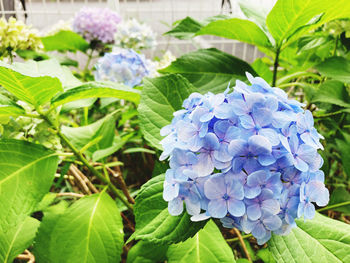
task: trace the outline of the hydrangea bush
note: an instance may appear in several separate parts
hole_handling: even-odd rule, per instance
[[[193,93],[183,103],[183,108],[175,113],[171,124],[161,129],[161,135],[166,136],[161,143],[164,149],[160,160],[170,158],[170,167],[167,171],[164,186],[163,198],[167,201],[170,214],[175,216],[183,213],[183,202],[193,221],[211,218],[219,218],[225,227],[234,227],[254,235],[260,245],[269,240],[272,232],[281,235],[288,234],[295,225],[295,218],[313,219],[315,212],[314,202],[319,206],[326,206],[330,196],[324,184],[324,175],[320,168],[324,162],[317,150],[323,148],[319,141],[322,137],[314,127],[313,117],[310,111],[301,109],[303,105],[295,100],[288,99],[287,94],[281,89],[271,87],[261,78],[246,73],[251,85],[238,80],[233,92],[226,91],[218,94],[208,93],[204,95]]]
[[[118,26],[118,30],[115,36],[115,41],[116,45],[125,48],[129,48],[137,51],[145,49],[151,49],[156,47],[157,43],[156,38],[156,34],[149,25],[140,22],[134,18],[121,22]]]
[[[146,56],[137,53],[131,49],[114,48],[113,52],[109,53],[106,53],[103,57],[99,59],[96,65],[95,78],[98,81],[110,81],[122,83],[128,86],[133,87],[139,85],[144,77],[149,75],[152,71],[152,63],[144,57]]]
[[[117,24],[121,22],[121,17],[116,13],[107,8],[103,9],[97,8],[83,8],[78,12],[77,12],[73,21],[73,30],[83,36],[86,40],[90,42],[95,41],[99,41],[105,44],[108,43],[113,43],[114,39],[114,36],[117,31]]]

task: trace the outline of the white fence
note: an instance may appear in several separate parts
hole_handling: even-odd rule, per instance
[[[18,18],[24,20],[40,30],[43,30],[48,28],[59,20],[67,20],[73,17],[75,12],[84,6],[97,7],[108,7],[117,11],[125,18],[134,17],[151,25],[154,30],[158,33],[158,40],[159,46],[154,53],[148,55],[160,55],[162,51],[168,49],[177,55],[180,55],[196,48],[191,41],[187,41],[179,40],[169,37],[162,36],[163,33],[169,30],[172,23],[177,20],[190,16],[196,19],[201,19],[222,13],[227,14],[231,11],[233,16],[244,17],[236,0],[149,0],[62,0],[0,0],[0,15],[5,16],[14,15]],[[230,40],[211,36],[204,36],[198,44],[203,47],[215,47],[250,62],[261,56],[256,47]],[[246,2],[250,2],[265,8],[272,6],[275,0],[243,0]],[[21,1],[25,2],[25,10]],[[221,7],[224,1],[224,8]],[[229,8],[230,1],[232,8]]]

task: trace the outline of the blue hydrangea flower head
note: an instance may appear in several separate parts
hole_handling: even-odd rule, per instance
[[[143,78],[149,75],[151,71],[151,66],[150,61],[145,58],[144,55],[139,54],[132,50],[128,49],[115,48],[111,53],[107,53],[101,58],[100,58],[95,66],[96,70],[95,73],[95,80],[100,81],[109,81],[122,83],[128,86],[133,87],[141,84]]]
[[[114,43],[114,36],[117,31],[117,24],[121,21],[121,17],[117,13],[110,10],[106,8],[103,9],[99,8],[86,8],[86,7],[77,12],[73,21],[73,30],[77,33],[84,37],[88,42],[96,41],[100,41],[103,43]]]
[[[317,151],[324,148],[319,140],[323,138],[316,130],[311,112],[302,108],[303,104],[289,98],[283,90],[269,86],[263,79],[247,73],[250,85],[238,80],[232,92],[228,89],[223,93],[216,94],[210,93],[205,94],[193,93],[183,102],[183,108],[174,113],[174,118],[170,124],[161,129],[161,135],[165,137],[161,142],[164,150],[160,158],[161,160],[170,159],[170,168],[166,174],[163,197],[168,202],[169,214],[176,215],[182,214],[184,202],[193,221],[205,220],[211,217],[220,219],[225,227],[235,227],[256,237],[259,245],[267,242],[273,233],[280,235],[288,234],[295,225],[295,218],[313,219],[315,212],[315,206],[326,206],[329,200],[329,193],[324,184],[324,174],[320,169],[324,161]]]

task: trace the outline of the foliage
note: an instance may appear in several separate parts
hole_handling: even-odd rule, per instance
[[[214,16],[200,21],[190,17],[176,22],[165,35],[187,40],[208,34],[248,43],[257,47],[265,56],[250,64],[220,50],[212,48],[194,50],[175,59],[167,50],[163,59],[153,58],[152,62],[134,59],[124,63],[125,68],[113,68],[113,74],[120,74],[121,78],[99,78],[103,62],[94,67],[95,61],[113,56],[112,48],[130,44],[137,49],[147,47],[152,37],[151,31],[139,31],[140,35],[122,43],[115,41],[121,17],[107,10],[84,10],[76,16],[72,32],[66,22],[62,28],[35,40],[36,45],[17,46],[21,39],[17,29],[11,38],[0,36],[1,44],[7,43],[0,55],[18,55],[27,62],[0,61],[0,227],[0,262],[19,262],[21,257],[33,254],[37,262],[262,262],[349,262],[349,191],[350,160],[349,27],[350,7],[347,0],[332,1],[318,0],[279,0],[269,12],[241,1],[240,6],[247,19],[223,15]],[[176,148],[177,156],[162,140],[167,128],[162,128],[184,114],[183,105],[192,113],[187,98],[195,98],[191,106],[205,107],[221,96],[226,104],[243,89],[245,97],[260,86],[264,100],[271,95],[266,90],[284,94],[281,89],[294,101],[293,107],[307,111],[306,129],[314,126],[325,139],[314,148],[325,148],[320,154],[324,161],[321,172],[309,175],[304,183],[324,181],[323,193],[330,192],[329,206],[319,208],[326,202],[309,203],[322,196],[317,195],[307,198],[313,188],[304,186],[295,193],[295,200],[304,204],[300,209],[313,206],[317,212],[311,221],[308,216],[296,220],[296,227],[287,235],[280,236],[272,233],[271,238],[264,246],[258,245],[267,240],[240,233],[241,221],[248,221],[247,217],[238,222],[230,218],[222,223],[231,230],[221,226],[220,222],[204,214],[208,200],[202,199],[202,214],[193,217],[182,210],[192,211],[194,203],[176,195],[179,181],[170,182],[169,163],[160,160],[171,153],[170,165],[171,169],[184,170],[176,161],[189,156]],[[207,119],[237,121],[208,108],[201,122]],[[86,56],[86,64],[81,65],[69,56],[72,51]],[[185,118],[176,128],[169,126],[168,132],[186,133]],[[134,84],[135,72],[142,63],[151,74],[139,74]],[[202,192],[212,192],[221,179],[213,180]],[[250,179],[248,187],[242,188],[245,195],[256,191]],[[193,180],[187,167],[186,185],[202,183]],[[229,114],[231,107],[240,110],[239,101],[232,102],[230,108],[220,113]],[[311,142],[298,129],[297,140]],[[178,198],[175,205],[169,211],[167,202]],[[274,215],[287,212],[279,206]],[[141,58],[140,50],[128,52]],[[283,115],[279,120],[288,122],[290,116]],[[233,144],[230,153],[232,158],[237,149]],[[291,121],[301,124],[301,119],[292,117]],[[114,22],[100,16],[107,13]],[[247,85],[246,71],[253,85]],[[225,89],[234,87],[236,91],[229,93]],[[275,151],[273,158],[278,159],[280,152]],[[318,160],[312,158],[305,163],[310,164]],[[249,171],[248,161],[241,163]],[[280,145],[273,145],[275,150],[284,148]],[[43,50],[36,49],[39,43],[43,44]],[[260,145],[264,140],[259,137],[256,143]],[[281,183],[286,185],[286,178],[282,176]],[[256,114],[263,110],[257,106]],[[280,103],[277,112],[283,111]],[[177,140],[177,135],[167,139]],[[295,152],[290,155],[296,160]],[[298,168],[305,170],[303,164]],[[222,169],[217,167],[215,173]]]

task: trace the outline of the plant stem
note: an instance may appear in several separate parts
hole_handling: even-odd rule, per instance
[[[88,59],[83,71],[84,73],[85,74],[88,70],[90,63],[92,59],[92,56],[94,49],[91,49],[90,53],[88,55]]]
[[[321,118],[328,117],[336,115],[343,113],[345,112],[342,110],[341,110],[339,111],[328,113],[321,115],[314,115],[315,118]]]
[[[348,205],[350,205],[350,201],[345,201],[347,202],[344,202],[332,205],[322,208],[321,208],[316,211],[320,212],[329,210],[340,207]]]
[[[272,86],[274,87],[276,85],[277,77],[277,71],[279,63],[278,63],[279,61],[280,47],[277,47],[274,63],[273,74]]]
[[[226,242],[231,243],[229,242],[234,242],[239,241],[239,239],[237,236],[236,238],[228,239],[226,239]],[[248,234],[240,236],[243,238],[241,239],[245,239],[253,236],[252,235],[252,234]]]
[[[233,228],[234,232],[235,232],[240,243],[244,252],[246,255],[246,256],[250,263],[251,262],[252,262],[251,256],[250,255],[247,249],[246,244],[245,244],[241,234],[239,230],[235,228]]]
[[[133,205],[128,202],[115,186],[89,163],[89,162],[83,155],[69,140],[61,131],[58,126],[57,128],[53,123],[46,115],[42,114],[43,118],[52,126],[56,129],[57,135],[62,139],[78,158],[91,172],[94,175],[100,180],[104,183],[107,184],[111,191],[127,206],[129,210],[133,211]]]

